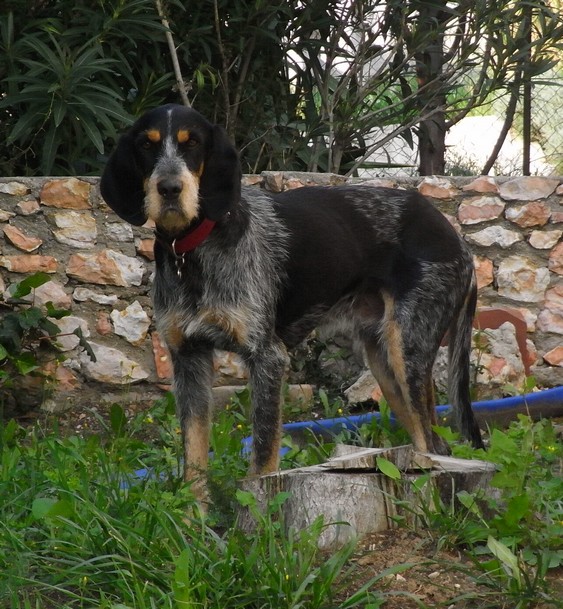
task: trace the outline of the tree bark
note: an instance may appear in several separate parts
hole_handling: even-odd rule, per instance
[[[446,132],[444,111],[440,109],[436,111],[435,115],[431,118],[421,121],[418,134],[420,163],[419,164],[419,175],[423,176],[434,175],[444,175],[445,171],[445,136]]]
[[[427,117],[420,122],[418,129],[419,153],[419,175],[443,175],[445,171],[445,137],[446,133],[445,120],[446,96],[442,78],[442,71],[444,60],[444,40],[443,25],[446,13],[442,10],[447,4],[442,0],[438,0],[434,2],[421,3],[418,26],[419,31],[423,32],[426,37],[425,48],[414,55],[417,61],[418,103],[422,115]]]
[[[319,547],[325,549],[338,548],[357,538],[396,527],[396,520],[399,516],[414,525],[417,513],[431,505],[437,496],[446,505],[451,505],[459,491],[473,492],[477,489],[488,492],[489,483],[495,472],[495,465],[481,461],[459,459],[415,452],[411,446],[394,447],[388,449],[349,447],[340,447],[339,455],[320,465],[283,471],[271,474],[246,478],[240,482],[241,489],[252,493],[260,510],[265,511],[268,504],[280,493],[287,492],[289,496],[281,508],[283,527],[301,530],[310,526],[321,516],[326,526],[318,540]],[[241,505],[238,515],[239,526],[251,532],[255,526],[254,513]],[[400,473],[400,479],[383,474],[379,468],[379,459],[393,463]],[[418,491],[413,485],[418,480]],[[420,479],[427,479],[423,486]]]

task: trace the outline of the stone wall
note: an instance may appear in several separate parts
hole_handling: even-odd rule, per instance
[[[150,293],[153,235],[150,227],[134,228],[122,222],[100,199],[96,178],[0,178],[0,292],[29,273],[41,270],[51,275],[53,280],[34,291],[35,303],[53,302],[57,307],[69,309],[73,314],[57,322],[63,333],[71,332],[78,324],[90,341],[98,361],[93,362],[77,348],[77,337],[67,335],[59,340],[67,358],[56,370],[57,392],[54,401],[58,405],[84,397],[86,390],[101,393],[123,385],[121,392],[136,390],[143,395],[170,382],[170,363],[152,323]],[[427,178],[372,181],[368,184],[420,189],[448,216],[474,250],[479,282],[479,307],[508,310],[524,320],[526,331],[525,352],[519,351],[520,369],[497,344],[506,342],[506,326],[488,335],[476,354],[482,367],[479,382],[522,380],[522,360],[543,386],[563,385],[563,180],[554,178]],[[267,172],[258,176],[244,176],[245,184],[274,191],[316,183],[331,184],[343,182],[342,176]],[[221,353],[217,360],[218,383],[243,380],[244,372],[233,356]],[[518,334],[510,327],[508,343]]]

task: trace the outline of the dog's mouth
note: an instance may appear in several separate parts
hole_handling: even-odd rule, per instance
[[[187,217],[179,206],[168,201],[162,203],[158,217],[155,219],[155,223],[158,229],[172,236],[176,236],[186,231],[192,222],[192,220]]]

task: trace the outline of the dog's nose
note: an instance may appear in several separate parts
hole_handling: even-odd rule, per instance
[[[157,188],[159,194],[165,199],[176,199],[180,194],[182,190],[182,184],[180,180],[173,178],[169,178],[158,181]]]

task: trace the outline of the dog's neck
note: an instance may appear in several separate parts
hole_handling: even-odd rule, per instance
[[[178,239],[174,239],[171,244],[174,253],[178,256],[182,256],[182,255],[192,251],[201,245],[208,237],[215,226],[217,222],[204,218],[202,222],[192,229],[182,237]]]
[[[181,279],[186,260],[185,256],[200,246],[208,237],[216,225],[215,221],[206,218],[182,236],[174,238],[169,235],[162,234],[157,228],[155,232],[155,237],[158,242],[166,248],[173,257],[177,275]]]
[[[208,237],[216,225],[215,221],[205,218],[194,227],[190,229],[181,237],[172,237],[161,232],[157,229],[155,232],[155,238],[169,249],[174,256],[178,258],[194,250],[202,244]]]

